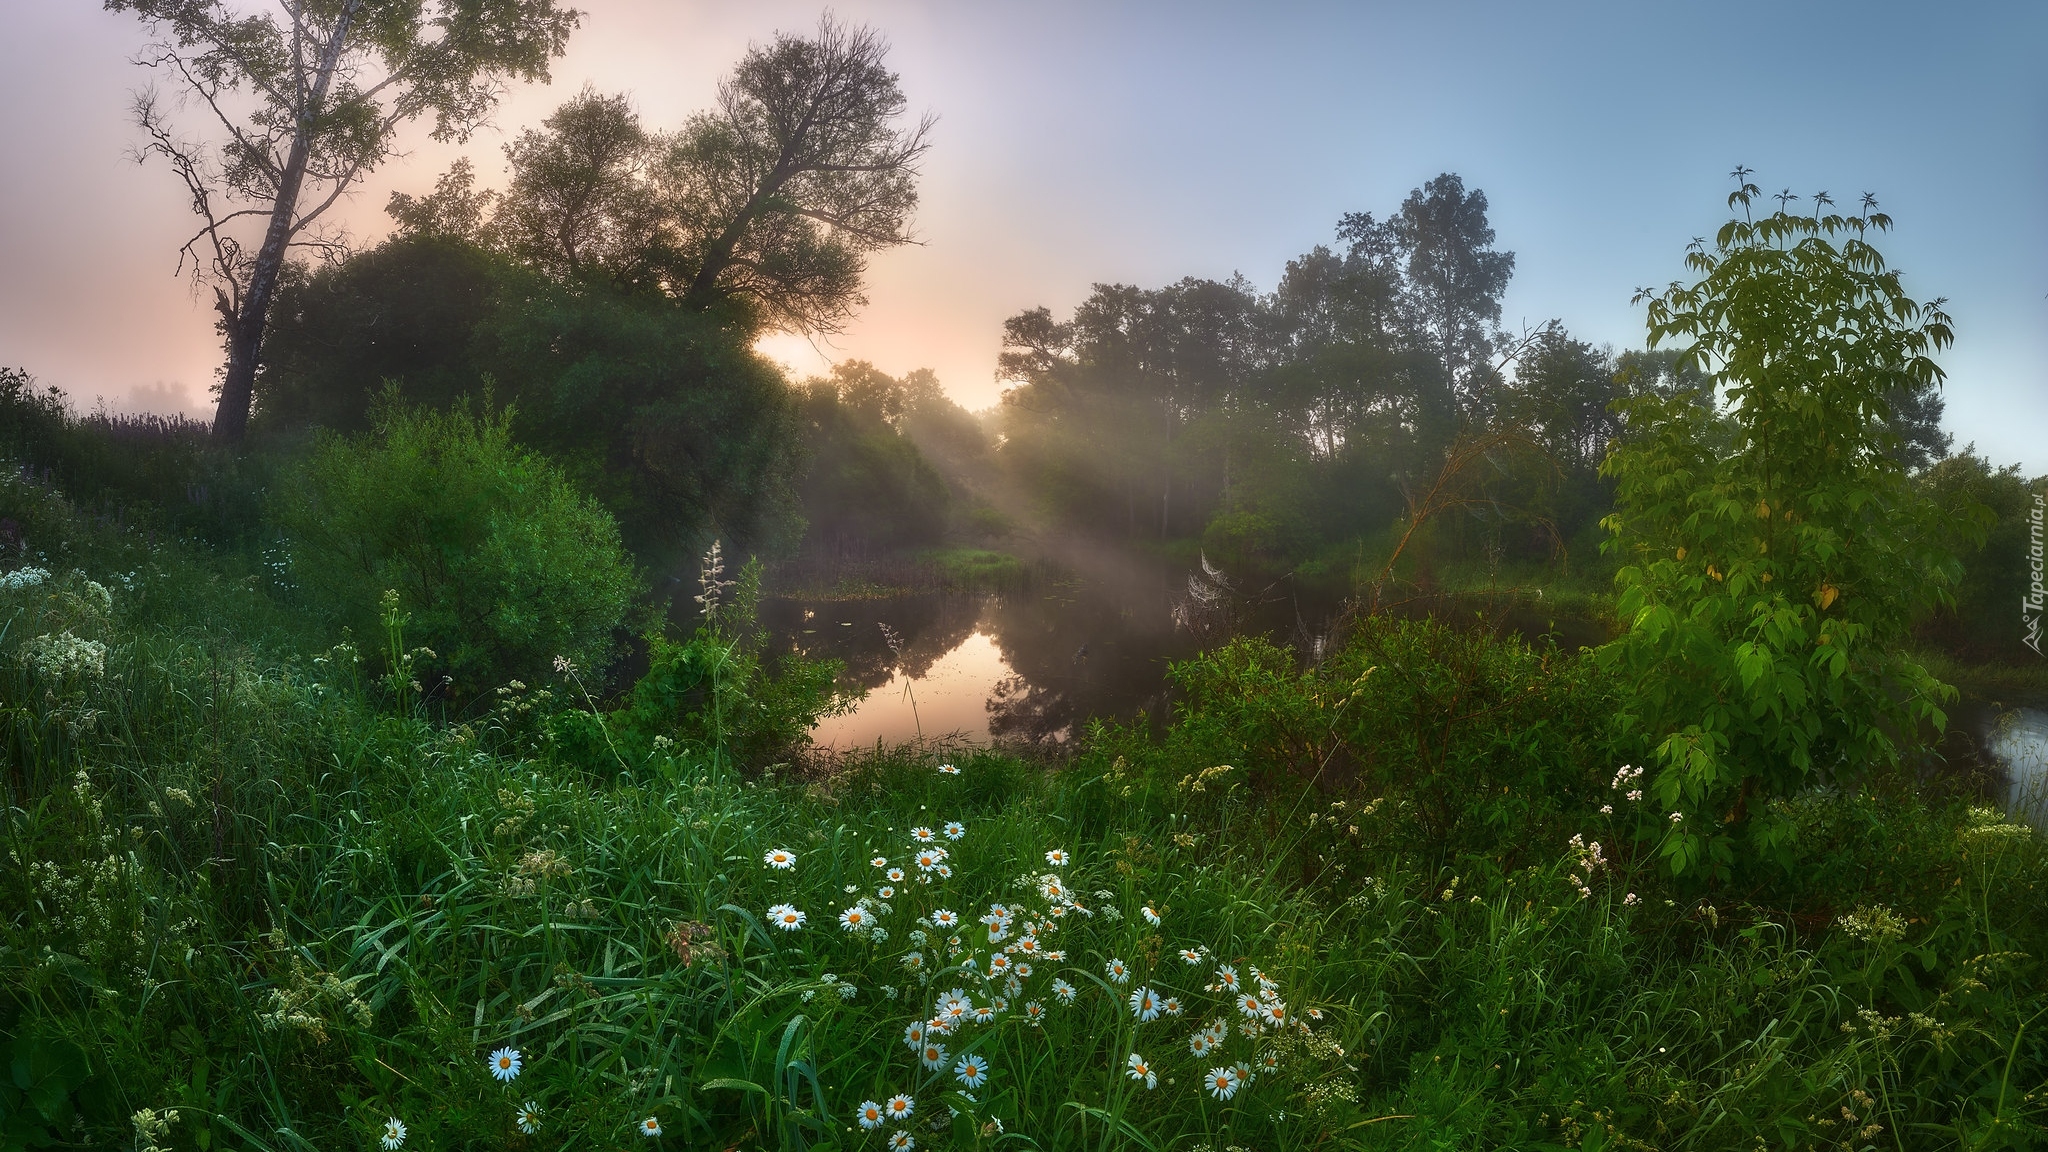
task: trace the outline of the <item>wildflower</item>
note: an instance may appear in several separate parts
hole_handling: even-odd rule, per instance
[[[1134,1015],[1140,1022],[1150,1022],[1159,1016],[1161,1008],[1157,994],[1150,987],[1140,987],[1129,996],[1129,1003]]]
[[[1057,867],[1064,867],[1070,862],[1070,855],[1062,849],[1054,849],[1045,852],[1045,858],[1050,865]]]
[[[988,1066],[985,1059],[976,1055],[968,1055],[963,1057],[954,1065],[953,1073],[956,1079],[968,1089],[979,1088],[988,1078]]]
[[[943,833],[947,839],[957,841],[964,837],[965,829],[964,824],[956,821],[947,823],[943,827]]]
[[[1287,1012],[1286,1004],[1274,998],[1262,1005],[1260,1019],[1269,1026],[1276,1028],[1282,1027],[1286,1024]]]
[[[1010,969],[1014,977],[1019,980],[1029,979],[1032,974],[1033,970],[1030,964],[1022,961],[1011,964]]]
[[[1212,1068],[1207,1074],[1204,1081],[1206,1089],[1218,1100],[1228,1100],[1233,1097],[1242,1079],[1234,1068]]]
[[[806,914],[788,904],[779,904],[769,908],[768,915],[772,925],[786,931],[795,931],[802,928],[806,920]]]
[[[1113,958],[1105,964],[1105,972],[1112,983],[1121,984],[1125,983],[1129,977],[1129,969],[1121,959]]]
[[[842,911],[838,919],[845,931],[856,932],[870,926],[871,917],[866,908],[860,905],[855,905]]]
[[[914,1113],[915,1105],[913,1097],[906,1094],[898,1094],[889,1098],[885,1107],[888,1119],[898,1122],[908,1120]]]
[[[886,901],[894,898],[895,894],[895,889],[891,886],[886,885],[877,889],[877,894],[878,898]]]
[[[1313,1020],[1319,1022],[1323,1019],[1323,1014],[1321,1010],[1317,1008],[1312,1008],[1308,1010],[1307,1015]]]
[[[1191,1054],[1198,1059],[1206,1055],[1213,1045],[1210,1033],[1206,1030],[1202,1030],[1191,1035],[1188,1043]]]
[[[905,874],[903,870],[899,868],[889,868],[885,874],[886,879],[894,883],[901,883],[905,878]]]
[[[1200,949],[1183,949],[1178,953],[1186,965],[1193,966],[1197,965],[1203,960],[1203,954]]]
[[[1140,1054],[1133,1052],[1127,1058],[1127,1075],[1134,1080],[1143,1082],[1148,1089],[1156,1088],[1157,1078],[1156,1073]]]
[[[573,675],[576,670],[575,665],[565,656],[557,654],[553,662],[553,668],[558,674]]]
[[[796,860],[795,854],[786,848],[774,848],[765,853],[763,859],[766,866],[779,870],[786,871],[792,869]]]
[[[1599,810],[1602,815],[1607,815],[1611,816],[1613,813],[1613,806],[1610,804],[1603,804]]]
[[[935,869],[936,873],[943,879],[951,878],[952,873],[952,869],[949,864],[941,863]]]
[[[1238,997],[1237,1004],[1240,1012],[1248,1018],[1256,1020],[1260,1018],[1263,1008],[1259,997],[1249,994],[1245,994]]]
[[[926,1036],[926,1024],[921,1021],[914,1021],[905,1028],[904,1039],[906,1044],[913,1052],[917,1052],[923,1046]]]
[[[1269,1049],[1260,1056],[1260,1070],[1265,1073],[1270,1074],[1278,1071],[1279,1059],[1278,1052]]]
[[[638,1126],[640,1132],[646,1137],[651,1139],[659,1137],[662,1133],[662,1129],[657,1117],[650,1115],[642,1120]]]
[[[958,914],[943,908],[933,912],[930,917],[932,924],[936,927],[949,929],[957,925],[959,921]]]
[[[937,766],[937,771],[943,774],[952,775],[956,776],[961,774],[961,769],[953,764],[948,763]]]
[[[945,1046],[940,1043],[927,1041],[920,1054],[921,1062],[926,1068],[935,1071],[943,1067],[948,1054]]]
[[[862,1128],[871,1130],[880,1127],[884,1122],[882,1105],[869,1099],[860,1104],[856,1111],[856,1119]]]
[[[919,826],[912,829],[910,834],[913,839],[920,843],[931,843],[935,841],[936,835],[929,827]]]
[[[1006,951],[1026,956],[1038,955],[1039,951],[1039,943],[1035,936],[1026,935],[1007,947]]]
[[[1028,1024],[1033,1027],[1038,1027],[1044,1016],[1044,1007],[1041,1002],[1033,1000],[1026,1002],[1023,1006],[1023,1012]]]
[[[974,1007],[971,1013],[973,1020],[976,1024],[986,1025],[994,1022],[998,1012],[992,1003]]]
[[[1142,916],[1150,926],[1159,927],[1162,923],[1160,914],[1148,905],[1141,908],[1141,912]]]
[[[1054,950],[1045,953],[1045,959],[1050,962],[1058,963],[1066,961],[1066,954],[1064,950]]]
[[[915,1139],[906,1131],[898,1130],[887,1140],[888,1148],[893,1152],[911,1152],[915,1147]]]
[[[938,1018],[949,1021],[957,1021],[963,1019],[973,1008],[971,998],[961,989],[955,988],[943,995],[938,1002]]]
[[[1049,901],[1061,902],[1066,900],[1066,890],[1057,876],[1047,876],[1042,879],[1039,888],[1041,895]],[[1063,909],[1056,907],[1050,910],[1052,915],[1059,916],[1063,914]]]
[[[407,1126],[397,1117],[391,1117],[386,1120],[380,1142],[381,1146],[389,1152],[394,1152],[404,1144],[407,1136]]]
[[[999,954],[990,958],[988,976],[992,980],[1001,975],[1006,974],[1010,969],[1010,962],[1007,956]]]
[[[1626,793],[1626,799],[1632,802],[1640,802],[1643,794],[1641,789],[1635,789]]]
[[[921,871],[929,873],[943,867],[942,861],[946,858],[943,849],[927,849],[917,853],[914,859],[915,864]]]
[[[1674,811],[1669,814],[1670,821],[1675,824],[1679,823],[1682,819],[1682,813]]]
[[[1238,975],[1234,967],[1227,965],[1220,965],[1216,971],[1216,983],[1222,988],[1234,991],[1239,987]]]
[[[493,1077],[503,1082],[509,1082],[518,1076],[522,1068],[522,1055],[517,1049],[507,1046],[496,1050],[489,1056],[489,1068]]]
[[[526,1101],[516,1113],[517,1126],[521,1132],[527,1135],[537,1134],[541,1126],[541,1109],[535,1101]]]
[[[1638,896],[1634,893],[1627,893],[1623,902],[1625,906],[1634,906],[1640,903]]]
[[[1075,987],[1063,979],[1055,979],[1052,985],[1052,991],[1057,999],[1066,1004],[1072,1004],[1077,996]]]
[[[1167,1015],[1177,1017],[1183,1014],[1184,1007],[1177,997],[1168,996],[1161,1004],[1161,1011]]]

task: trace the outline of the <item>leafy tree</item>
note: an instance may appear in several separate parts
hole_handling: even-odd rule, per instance
[[[800,331],[837,332],[864,299],[858,290],[866,253],[910,242],[909,217],[917,202],[915,179],[934,121],[929,115],[910,128],[898,126],[906,104],[896,74],[886,68],[887,43],[869,27],[849,28],[827,15],[811,39],[779,33],[770,44],[752,48],[720,87],[716,110],[693,117],[671,141],[657,176],[679,249],[673,275],[685,298],[701,305],[726,296],[747,300],[771,324]]]
[[[661,229],[660,213],[645,176],[657,142],[640,123],[624,96],[602,96],[587,88],[545,120],[541,131],[529,129],[505,149],[514,176],[490,222],[489,237],[509,252],[555,278],[572,279],[603,273],[626,280],[647,261]]]
[[[1403,255],[1410,303],[1419,329],[1442,363],[1444,381],[1454,392],[1461,416],[1482,423],[1489,414],[1488,392],[1499,382],[1491,361],[1502,298],[1514,270],[1515,254],[1493,250],[1495,234],[1487,218],[1488,199],[1481,190],[1466,191],[1461,177],[1447,173],[1434,178],[1404,200],[1398,215],[1387,222]],[[1369,217],[1353,227],[1362,233],[1369,227]]]
[[[813,542],[840,551],[936,541],[945,531],[951,495],[948,486],[902,429],[912,401],[902,383],[860,360],[837,364],[829,376],[808,381],[799,403],[808,466],[800,490]]]
[[[1925,387],[1942,379],[1931,356],[1953,339],[1940,303],[1914,302],[1868,238],[1891,224],[1866,196],[1862,215],[1837,215],[1819,195],[1813,216],[1779,211],[1753,219],[1757,188],[1745,181],[1728,201],[1743,214],[1723,225],[1712,248],[1696,241],[1686,258],[1698,281],[1644,294],[1652,346],[1671,341],[1717,385],[1729,406],[1725,429],[1694,396],[1643,393],[1621,403],[1630,429],[1603,465],[1618,486],[1609,547],[1623,557],[1618,609],[1627,631],[1600,652],[1608,666],[1639,686],[1621,721],[1653,749],[1659,849],[1675,872],[1727,872],[1741,836],[1756,857],[1781,855],[1791,833],[1786,816],[1761,801],[1895,760],[1923,726],[1946,723],[1939,703],[1955,695],[1903,651],[1913,620],[1948,598],[1960,574],[1942,509],[1915,488],[1896,457],[1890,401],[1900,387]],[[1966,503],[1956,512],[1980,540],[1982,507]]]
[[[210,282],[228,356],[213,431],[222,441],[238,442],[246,432],[261,348],[288,251],[296,245],[338,249],[340,238],[320,224],[327,209],[393,150],[396,131],[404,123],[431,114],[435,139],[462,140],[484,121],[508,79],[546,80],[550,58],[561,54],[578,15],[550,0],[324,0],[281,2],[277,13],[249,14],[223,0],[105,0],[108,10],[134,12],[158,38],[139,61],[169,77],[223,137],[214,148],[181,134],[154,89],[137,95],[134,115],[146,138],[141,154],[163,156],[182,179],[201,224],[180,252],[195,278]],[[260,238],[251,243],[245,224],[262,221]]]

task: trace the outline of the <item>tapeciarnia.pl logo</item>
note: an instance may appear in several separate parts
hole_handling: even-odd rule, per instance
[[[2031,579],[2028,591],[2022,602],[2023,643],[2038,654],[2042,656],[2041,635],[2044,605],[2048,605],[2048,588],[2044,588],[2044,545],[2044,512],[2048,512],[2048,497],[2036,492],[2029,518],[2030,528],[2030,548],[2028,553]]]

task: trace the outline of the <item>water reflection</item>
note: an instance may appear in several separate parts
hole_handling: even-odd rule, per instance
[[[1985,749],[2004,775],[2006,810],[2039,828],[2048,829],[2048,711],[2021,707],[2001,712],[1992,723],[1985,742]]]

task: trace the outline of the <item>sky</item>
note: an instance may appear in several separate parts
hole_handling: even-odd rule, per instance
[[[1393,210],[1410,189],[1447,170],[1487,193],[1498,246],[1518,254],[1503,320],[1513,330],[1557,318],[1577,337],[1623,349],[1644,342],[1633,290],[1683,277],[1683,246],[1724,221],[1729,169],[1746,164],[1766,190],[1829,191],[1844,205],[1870,190],[1897,222],[1881,246],[1915,297],[1947,297],[1958,341],[1945,356],[1949,431],[1995,461],[2048,473],[2048,75],[2048,4],[1747,3],[1195,3],[1184,0],[837,2],[836,16],[882,30],[912,110],[939,117],[920,185],[919,244],[876,255],[869,268],[866,306],[846,332],[827,341],[771,336],[761,347],[799,376],[854,357],[896,374],[927,366],[969,408],[996,403],[1001,321],[1036,305],[1064,314],[1099,281],[1156,286],[1187,276],[1244,276],[1269,290],[1290,258],[1330,240],[1342,212]],[[137,21],[87,0],[11,0],[0,8],[0,360],[65,389],[79,406],[204,412],[221,353],[208,305],[173,269],[193,219],[168,168],[135,162],[129,94],[148,77],[130,61],[147,40]],[[650,127],[671,127],[710,102],[718,80],[753,42],[815,26],[822,6],[778,0],[577,0],[585,18],[548,84],[511,90],[488,128],[461,147],[434,144],[420,128],[341,210],[356,243],[372,244],[390,228],[382,210],[391,190],[424,192],[457,155],[471,155],[486,184],[504,181],[503,143],[586,85],[629,94]]]

